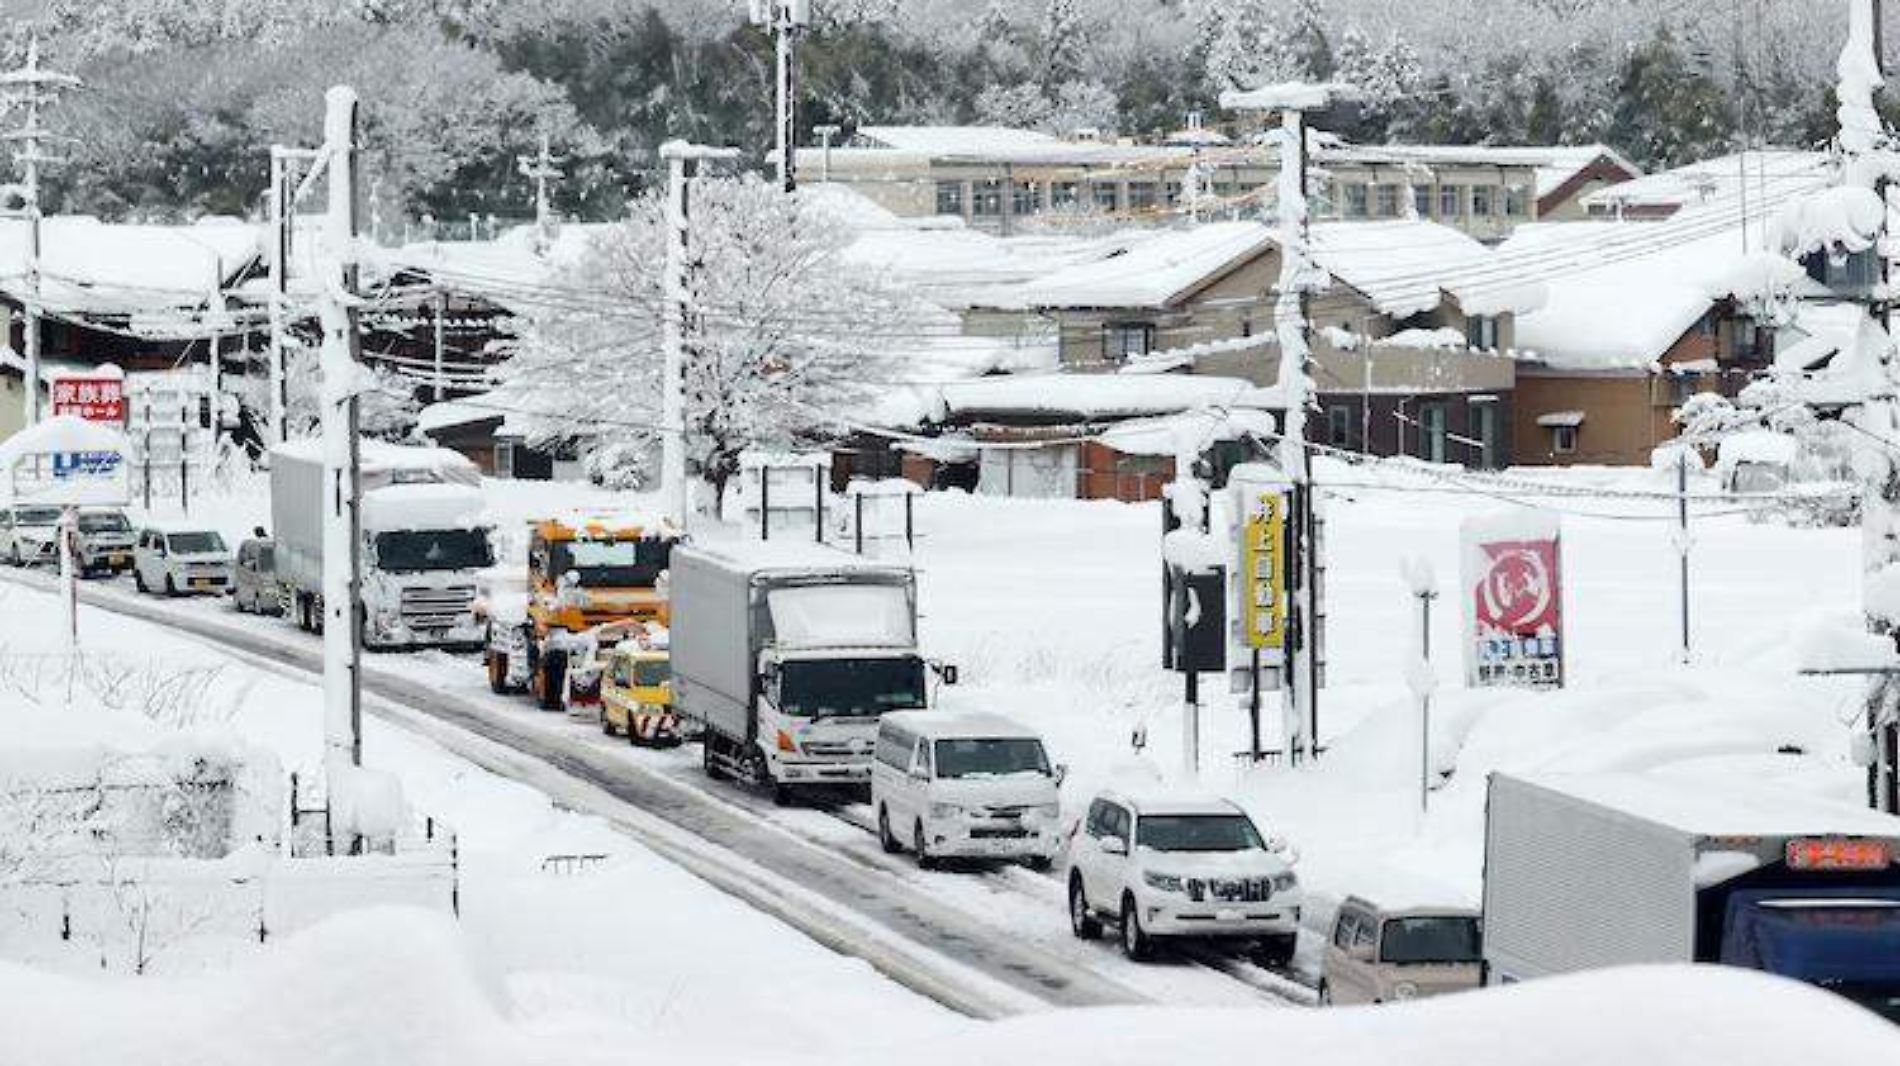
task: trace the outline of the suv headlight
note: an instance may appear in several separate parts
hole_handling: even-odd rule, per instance
[[[1291,890],[1298,886],[1298,880],[1296,875],[1290,871],[1274,875],[1271,884],[1274,892],[1283,892]]]
[[[963,813],[963,808],[959,805],[947,803],[931,803],[930,808],[930,816],[935,819],[950,819],[960,817]]]
[[[1143,880],[1149,887],[1166,892],[1178,893],[1184,891],[1183,880],[1181,876],[1151,871],[1144,871]]]

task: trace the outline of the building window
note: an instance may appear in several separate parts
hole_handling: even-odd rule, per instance
[[[1179,205],[1182,198],[1183,184],[1179,181],[1168,181],[1163,184],[1163,195],[1166,204],[1171,207]]]
[[[1478,467],[1485,469],[1494,469],[1500,466],[1498,405],[1493,398],[1474,398],[1471,403],[1470,414],[1474,435],[1479,444]]]
[[[939,181],[937,185],[936,193],[937,213],[943,215],[962,217],[964,213],[964,184],[958,181]]]
[[[1351,438],[1352,411],[1348,406],[1335,404],[1327,407],[1328,443],[1336,447],[1351,447]]]
[[[1487,186],[1474,186],[1471,191],[1471,215],[1475,218],[1490,218],[1494,212],[1494,190]]]
[[[1105,212],[1117,212],[1120,208],[1120,199],[1119,186],[1112,183],[1098,183],[1093,186],[1093,201],[1096,207]]]
[[[1231,199],[1236,195],[1237,184],[1231,179],[1217,179],[1212,186],[1213,195],[1220,199]]]
[[[1469,348],[1487,351],[1495,350],[1499,347],[1498,330],[1498,318],[1490,316],[1469,316],[1466,321],[1466,337]]]
[[[1430,218],[1432,214],[1432,198],[1430,186],[1412,186],[1412,192],[1414,207],[1419,218]]]
[[[494,448],[494,476],[500,479],[508,480],[514,478],[514,443],[510,441],[496,441]]]
[[[1402,190],[1401,186],[1390,184],[1381,184],[1376,187],[1375,204],[1378,217],[1387,218],[1399,217],[1400,212],[1400,198]]]
[[[1567,455],[1576,453],[1578,443],[1578,427],[1572,426],[1558,426],[1553,428],[1553,453],[1560,455]]]
[[[1463,187],[1458,185],[1441,185],[1439,189],[1438,201],[1439,205],[1438,216],[1445,219],[1457,219],[1463,214]]]
[[[1130,182],[1128,188],[1128,207],[1130,211],[1140,211],[1156,207],[1158,188],[1155,182]]]
[[[1152,323],[1111,323],[1104,326],[1104,359],[1114,363],[1124,362],[1129,359],[1146,355],[1153,351],[1155,328]]]
[[[1366,185],[1356,183],[1345,186],[1344,209],[1345,216],[1349,218],[1365,218],[1368,213],[1368,190]]]
[[[1421,405],[1419,416],[1419,458],[1429,462],[1443,463],[1447,461],[1447,447],[1448,435],[1446,406],[1439,403]]]
[[[1506,215],[1515,218],[1520,218],[1528,215],[1529,195],[1527,188],[1522,185],[1511,185],[1506,187],[1504,202]]]
[[[1012,210],[1015,215],[1029,215],[1039,212],[1039,186],[1032,182],[1014,182],[1012,192]]]
[[[977,217],[994,217],[1002,214],[1002,182],[995,179],[973,182],[972,214]]]
[[[1057,208],[1071,208],[1079,202],[1079,187],[1077,183],[1072,181],[1053,182],[1050,186],[1051,206]]]

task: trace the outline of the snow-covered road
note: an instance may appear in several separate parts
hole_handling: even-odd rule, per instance
[[[878,850],[856,809],[782,811],[754,795],[704,779],[690,753],[638,751],[562,716],[537,713],[524,701],[495,697],[481,686],[480,672],[464,659],[426,654],[370,658],[365,669],[366,709],[496,773],[530,785],[565,806],[601,816],[660,855],[839,952],[863,959],[899,983],[968,1015],[991,1018],[1047,1007],[1152,1003],[1227,1004],[1311,1002],[1302,985],[1235,959],[1204,954],[1149,966],[1131,965],[1105,946],[1074,941],[1067,933],[1058,884],[1023,870],[925,873]],[[89,583],[81,588],[86,604],[190,634],[266,667],[308,678],[321,666],[319,642],[274,620],[235,615],[220,601],[154,599],[111,584]],[[50,589],[49,575],[5,570],[3,579]]]

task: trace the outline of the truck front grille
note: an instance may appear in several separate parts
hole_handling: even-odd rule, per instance
[[[400,611],[403,624],[414,630],[441,630],[468,624],[476,591],[473,586],[456,586],[442,589],[422,588],[405,588],[401,594]]]

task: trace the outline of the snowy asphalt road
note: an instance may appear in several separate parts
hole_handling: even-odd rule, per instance
[[[717,798],[658,769],[648,768],[539,725],[538,715],[497,715],[477,702],[388,670],[369,658],[365,670],[366,710],[423,733],[460,756],[546,792],[559,803],[602,816],[658,853],[839,952],[859,957],[900,983],[967,1015],[994,1018],[1037,1008],[1147,1003],[1162,998],[1050,950],[974,909],[960,909],[855,850],[832,847],[788,829],[748,803]],[[321,665],[320,644],[269,619],[187,608],[184,603],[141,597],[111,586],[86,584],[81,591],[85,603],[190,633],[264,664],[311,678]],[[1268,981],[1249,981],[1243,967],[1210,962],[1263,1003],[1297,998]],[[50,590],[48,576],[5,571],[4,578]]]

